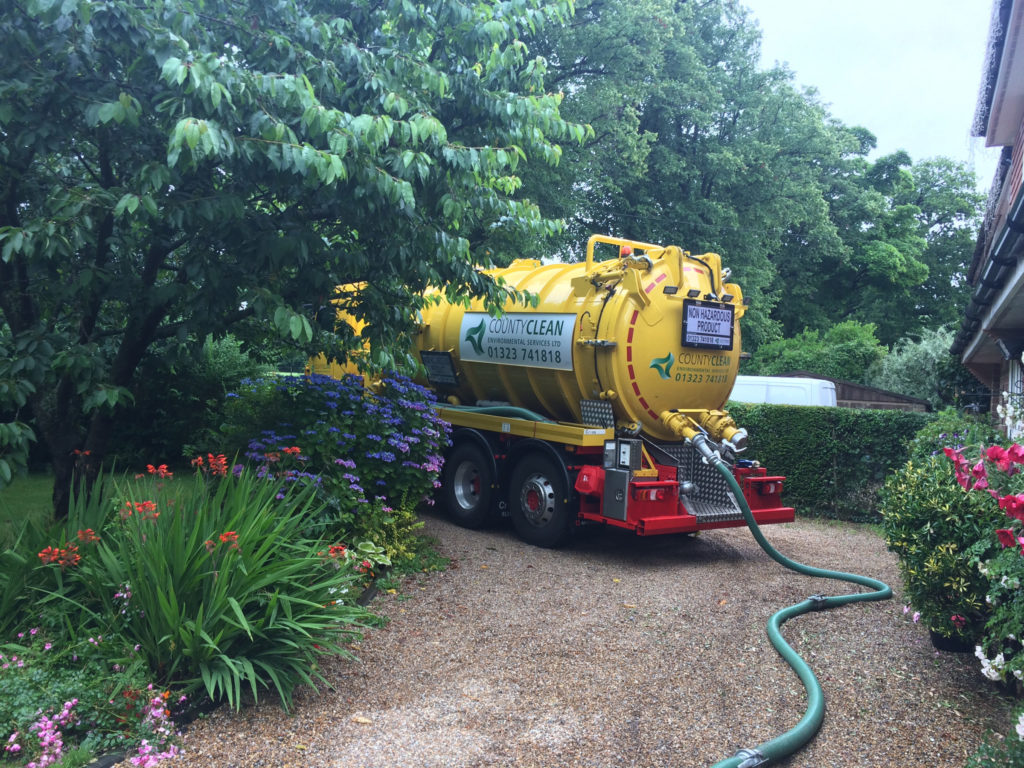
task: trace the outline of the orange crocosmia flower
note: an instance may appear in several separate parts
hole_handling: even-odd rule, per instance
[[[50,546],[49,546],[38,553],[38,556],[44,564],[49,564],[57,561],[60,555],[60,550]]]
[[[212,454],[208,454],[208,462],[211,474],[222,477],[226,476],[228,470],[227,463],[227,457],[223,454],[214,455]]]
[[[219,535],[219,538],[222,543],[232,542],[233,543],[237,541],[237,533],[233,531],[229,531]]]
[[[191,460],[191,466],[196,467],[203,467],[203,460],[202,456],[197,456]]]
[[[283,451],[284,453],[294,455],[301,453],[301,448],[297,446],[291,446],[293,447],[284,448]]]
[[[60,556],[57,562],[60,566],[63,569],[70,566],[76,566],[81,562],[81,557],[77,552],[77,546],[69,543],[66,549],[59,550]]]
[[[78,530],[77,536],[80,541],[88,543],[91,542],[98,542],[100,537],[90,528],[82,530]]]

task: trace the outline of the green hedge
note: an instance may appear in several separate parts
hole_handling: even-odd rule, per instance
[[[878,492],[888,473],[904,464],[908,456],[907,442],[934,417],[930,414],[890,410],[866,410],[842,408],[730,403],[728,409],[736,422],[748,430],[750,448],[743,457],[758,460],[772,473],[785,475],[784,502],[797,508],[798,514],[856,521],[878,522]]]

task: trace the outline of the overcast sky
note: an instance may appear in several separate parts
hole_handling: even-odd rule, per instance
[[[915,161],[942,155],[970,163],[979,176],[979,188],[987,191],[994,173],[998,149],[984,149],[983,140],[969,137],[978,96],[992,6],[991,0],[859,0],[850,3],[831,0],[739,0],[757,19],[762,31],[762,63],[767,67],[776,62],[788,63],[798,85],[816,87],[832,115],[849,125],[862,125],[876,134],[881,154],[904,148]]]

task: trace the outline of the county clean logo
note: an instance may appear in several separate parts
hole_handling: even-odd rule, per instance
[[[674,356],[671,352],[665,357],[652,360],[649,367],[657,370],[661,378],[666,380],[671,378],[669,374],[674,362]]]
[[[483,337],[485,332],[486,324],[486,320],[481,320],[478,325],[468,330],[465,338],[472,346],[477,355],[483,355],[484,351],[483,346]]]

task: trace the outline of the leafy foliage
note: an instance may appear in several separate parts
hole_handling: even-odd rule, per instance
[[[907,435],[915,433],[930,418],[927,414],[898,411],[871,411],[842,408],[730,403],[728,412],[750,433],[749,456],[785,477],[784,500],[801,514],[862,522],[878,520],[877,493],[887,474],[905,462]]]
[[[949,353],[955,334],[946,327],[932,330],[925,329],[917,340],[906,337],[900,339],[869,373],[869,383],[873,386],[927,400],[935,409],[944,405],[964,405],[970,398],[964,394],[964,389],[975,390],[981,388],[969,372]]]
[[[345,644],[369,615],[352,603],[359,574],[328,554],[328,544],[303,536],[308,518],[316,512],[315,488],[257,476],[246,469],[212,481],[170,484],[145,478],[124,488],[95,488],[92,495],[68,521],[69,529],[87,525],[94,535],[78,539],[94,542],[74,558],[55,559],[40,555],[40,582],[53,584],[43,604],[73,616],[77,610],[87,622],[110,621],[109,630],[135,646],[160,684],[174,684],[189,692],[200,691],[239,707],[244,685],[256,696],[264,688],[276,690],[287,708],[293,687],[318,680],[316,660],[324,654],[348,656]],[[77,541],[70,531],[57,541]]]
[[[910,461],[887,480],[881,494],[881,510],[887,545],[897,556],[907,599],[919,612],[925,625],[940,635],[971,640],[979,636],[988,614],[985,597],[988,584],[975,565],[978,552],[972,548],[980,541],[986,541],[1003,515],[985,494],[965,493],[955,478],[952,464],[943,456],[933,456],[921,462]]]
[[[1018,732],[1004,738],[1000,736],[989,735],[983,743],[967,761],[964,768],[1024,768],[1024,738],[1019,734],[1024,733],[1024,726],[1019,724],[1024,718],[1024,711],[1016,710],[1018,726]]]
[[[222,449],[228,452],[244,450],[248,459],[273,467],[282,465],[292,472],[313,478],[327,505],[319,524],[329,532],[349,541],[371,540],[386,547],[393,560],[412,556],[415,548],[414,533],[419,524],[414,513],[416,505],[429,499],[438,479],[450,426],[438,418],[431,405],[435,397],[427,390],[404,377],[394,374],[382,377],[374,388],[364,387],[362,378],[350,375],[341,380],[317,376],[249,381],[229,398]]]
[[[944,448],[949,447],[959,449],[967,445],[993,444],[999,441],[1001,435],[991,424],[987,417],[980,417],[964,413],[954,408],[946,408],[932,416],[931,421],[919,430],[909,444],[909,458],[920,463],[932,456],[943,453]]]
[[[829,328],[823,333],[816,330],[806,330],[794,337],[774,341],[759,347],[745,368],[744,373],[763,375],[774,375],[798,370],[865,384],[869,369],[885,358],[886,350],[876,338],[874,324],[863,325],[855,321],[847,321]]]
[[[344,325],[336,331],[330,298],[340,298],[351,315],[365,322],[363,337],[374,344],[377,364],[388,362],[405,344],[419,294],[428,283],[500,303],[506,292],[474,269],[499,242],[545,236],[558,228],[531,203],[516,196],[521,161],[557,162],[559,139],[581,140],[587,131],[560,118],[558,95],[544,92],[544,60],[531,56],[522,38],[571,12],[570,0],[515,0],[509,3],[437,1],[416,5],[403,2],[252,2],[244,7],[222,0],[168,3],[31,1],[0,10],[0,36],[6,53],[0,65],[0,192],[7,203],[0,211],[0,315],[14,346],[19,398],[25,397],[57,468],[57,508],[63,511],[75,449],[88,450],[94,465],[107,450],[114,409],[128,401],[136,370],[147,353],[200,344],[251,317],[254,328],[339,354],[361,344]],[[336,294],[336,286],[364,281],[363,290]]]
[[[208,340],[191,355],[175,362],[166,356],[148,355],[141,362],[131,388],[134,402],[120,411],[112,430],[108,459],[122,466],[132,466],[141,456],[156,455],[177,461],[194,456],[198,447],[208,447],[214,443],[224,421],[225,396],[238,388],[242,380],[269,373],[269,367],[242,351],[240,342],[231,335],[218,341]]]
[[[72,643],[36,626],[0,646],[0,665],[5,665],[0,680],[0,736],[7,747],[16,742],[20,747],[15,756],[26,761],[40,756],[38,737],[29,729],[44,715],[50,716],[61,711],[66,702],[74,702],[74,716],[60,731],[65,745],[75,744],[92,754],[120,751],[155,737],[142,712],[147,700],[148,670],[131,648],[117,637],[83,638]]]

